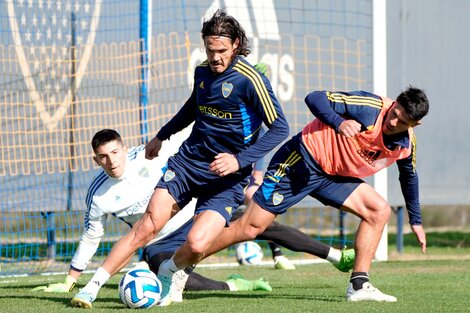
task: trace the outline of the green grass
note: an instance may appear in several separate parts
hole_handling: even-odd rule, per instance
[[[217,269],[211,268],[198,268],[200,273],[216,279],[224,279],[231,274],[238,273],[252,279],[262,277],[268,279],[273,287],[273,292],[189,292],[184,295],[184,302],[163,308],[151,308],[151,312],[271,312],[404,312],[468,312],[470,304],[470,257],[465,259],[427,260],[377,262],[373,264],[371,274],[372,283],[385,292],[395,295],[398,299],[398,303],[349,303],[345,301],[345,291],[348,281],[349,275],[338,271],[329,264],[298,265],[296,271],[282,271],[267,267],[241,267]],[[63,279],[63,276],[33,276],[5,278],[0,281],[0,313],[19,312],[49,313],[54,312],[76,312],[80,310],[67,306],[74,293],[66,294],[34,293],[29,291],[33,287]],[[97,312],[127,312],[118,297],[117,286],[120,275],[116,275],[102,289],[93,309]],[[90,275],[83,275],[79,281],[79,286],[87,281]]]

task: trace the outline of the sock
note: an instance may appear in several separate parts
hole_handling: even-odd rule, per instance
[[[172,256],[172,258],[161,263],[161,264],[158,270],[158,274],[164,276],[168,277],[172,277],[172,275],[177,271],[181,269],[177,267]]]
[[[273,242],[269,241],[268,244],[271,250],[273,259],[274,259],[279,256],[283,256],[280,245],[277,244]]]
[[[352,283],[353,289],[357,291],[357,290],[362,289],[364,283],[369,281],[368,273],[364,272],[353,272],[351,275],[350,282]]]
[[[193,266],[189,266],[184,269],[184,272],[188,275],[189,275],[194,271],[195,267],[195,265],[191,265]]]
[[[100,267],[99,267],[91,279],[86,285],[83,289],[84,290],[89,293],[95,296],[95,299],[101,287],[109,280],[110,276],[110,275],[104,268]]]
[[[238,291],[238,287],[236,286],[234,282],[229,281],[227,282],[226,283],[230,291]]]
[[[331,247],[329,250],[328,254],[326,258],[326,260],[334,264],[338,264],[341,258],[341,251],[337,249]]]

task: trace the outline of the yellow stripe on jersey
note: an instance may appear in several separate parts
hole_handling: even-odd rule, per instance
[[[260,131],[263,125],[260,125],[254,132],[249,135],[245,137],[244,138],[245,141],[249,139],[255,134]]]
[[[416,171],[416,137],[414,133],[413,134],[411,139],[412,151],[412,163],[413,171]]]
[[[279,180],[279,179],[275,177],[281,177],[285,176],[285,171],[288,166],[292,166],[296,164],[297,162],[301,160],[302,157],[295,151],[293,151],[286,160],[285,162],[280,164],[278,169],[274,175],[275,176],[268,176],[268,178],[276,182],[280,181]]]
[[[351,95],[351,96],[338,93],[336,93],[326,92],[328,99],[333,102],[342,102],[349,105],[370,106],[378,109],[382,108],[383,104],[382,100],[371,97]]]
[[[268,123],[271,124],[276,120],[278,116],[274,106],[268,92],[266,87],[262,80],[260,74],[254,70],[254,69],[247,65],[242,62],[236,62],[238,63],[232,68],[245,76],[252,82],[259,97],[268,120]]]

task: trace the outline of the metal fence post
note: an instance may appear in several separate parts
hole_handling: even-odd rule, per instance
[[[403,206],[398,206],[396,210],[397,220],[397,233],[396,238],[397,252],[402,255],[404,244],[403,232],[404,214],[404,210]]]

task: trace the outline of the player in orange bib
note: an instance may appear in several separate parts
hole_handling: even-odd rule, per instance
[[[304,127],[304,129],[281,147],[272,158],[262,184],[255,194],[244,215],[226,229],[210,249],[209,254],[219,250],[233,243],[251,239],[263,231],[275,218],[307,196],[312,196],[325,204],[354,214],[362,219],[356,233],[355,244],[356,260],[346,295],[347,301],[397,301],[396,297],[385,294],[370,284],[368,273],[385,225],[390,217],[391,209],[387,202],[369,185],[361,180],[396,162],[400,173],[399,179],[409,215],[411,227],[421,245],[422,252],[426,252],[426,237],[421,222],[421,212],[419,200],[418,177],[415,167],[415,150],[416,142],[412,129],[421,123],[421,119],[428,113],[429,103],[425,93],[417,88],[409,87],[393,101],[365,91],[345,92],[317,91],[307,95],[305,102],[316,118]]]

